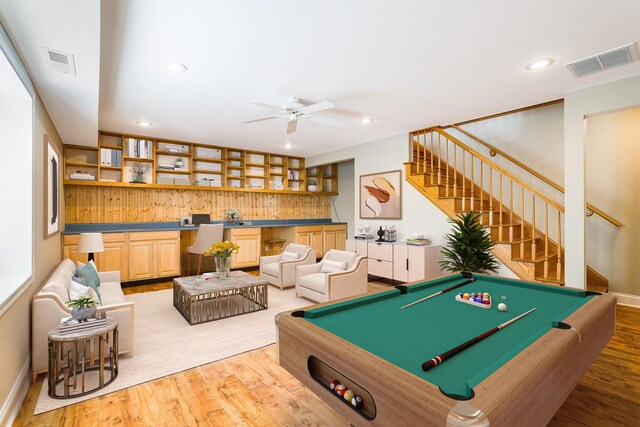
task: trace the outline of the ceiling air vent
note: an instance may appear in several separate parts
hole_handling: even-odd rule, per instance
[[[598,54],[594,56],[576,61],[565,65],[573,75],[578,78],[581,77],[638,61],[639,58],[636,43],[631,44]]]
[[[44,47],[42,47],[44,52],[45,60],[49,65],[49,67],[53,70],[64,74],[68,74],[74,76],[76,75],[74,56],[70,54],[63,52]]]

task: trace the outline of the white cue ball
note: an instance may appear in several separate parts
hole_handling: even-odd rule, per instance
[[[503,303],[499,303],[501,304],[498,304],[498,310],[502,312],[506,312],[507,308],[507,305]]]

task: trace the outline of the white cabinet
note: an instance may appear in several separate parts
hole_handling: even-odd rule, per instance
[[[359,239],[347,239],[345,242],[345,251],[355,252],[362,256],[367,257],[368,255],[368,251],[367,249],[369,240]]]
[[[394,271],[394,244],[390,243],[382,243],[369,241],[367,245],[368,259],[368,273],[371,275],[390,279],[394,279],[393,269]]]
[[[444,275],[439,264],[442,258],[441,251],[442,247],[438,245],[426,246],[417,246],[402,244],[395,244],[393,252],[393,279],[405,282],[412,282],[432,279]]]

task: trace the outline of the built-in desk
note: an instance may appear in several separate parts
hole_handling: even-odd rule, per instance
[[[187,249],[195,243],[198,227],[182,227],[178,222],[163,223],[67,224],[63,236],[63,257],[78,261],[86,262],[87,254],[77,253],[80,232],[102,232],[105,245],[105,252],[96,253],[95,261],[100,271],[120,270],[122,282],[168,277],[183,276],[187,274],[188,260]],[[298,243],[310,245],[315,248],[318,257],[322,257],[325,252],[331,249],[343,249],[346,235],[346,223],[332,223],[330,219],[304,219],[300,220],[265,220],[243,221],[234,223],[224,222],[224,239],[240,245],[240,252],[231,257],[231,269],[258,267],[260,256],[265,255],[279,254],[288,243]],[[212,271],[216,268],[212,257],[204,257],[202,271]]]

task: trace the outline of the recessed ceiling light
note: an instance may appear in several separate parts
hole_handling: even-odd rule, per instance
[[[139,126],[148,127],[152,126],[152,123],[145,121],[138,121],[136,122]]]
[[[187,71],[187,67],[183,64],[177,62],[174,62],[167,64],[167,67],[170,71],[175,72],[183,72]]]
[[[374,120],[373,118],[369,117],[363,117],[359,119],[359,122],[363,124],[369,124],[373,122]]]
[[[531,71],[538,70],[544,68],[553,64],[554,60],[553,58],[543,58],[545,59],[541,59],[531,62],[524,67],[528,70],[533,70]]]
[[[293,148],[293,144],[289,143],[286,143],[281,146],[286,149],[290,149]]]

